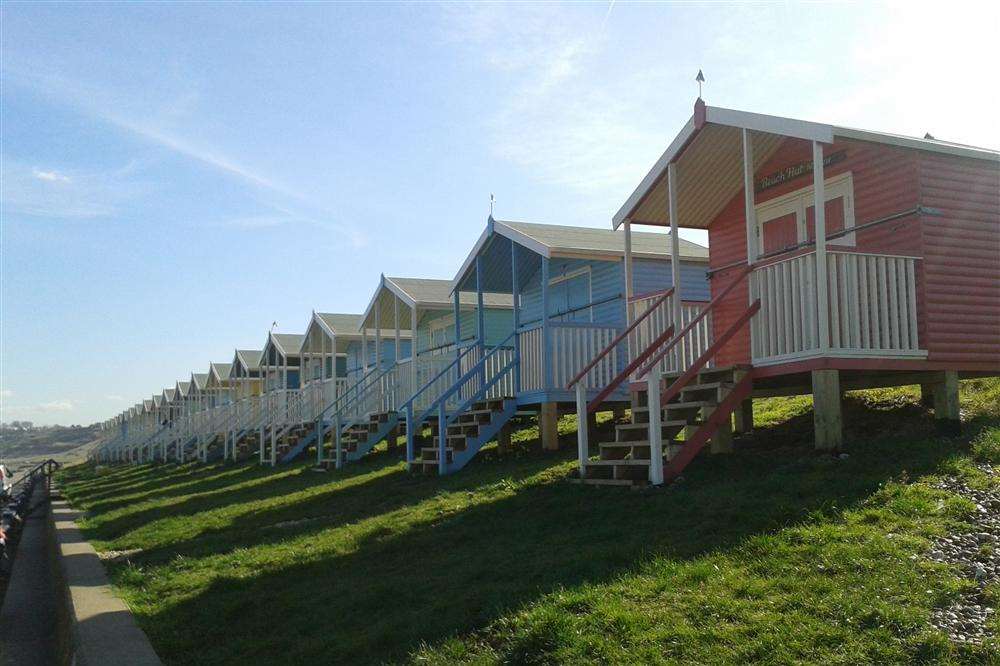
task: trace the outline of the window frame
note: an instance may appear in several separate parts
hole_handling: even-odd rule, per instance
[[[796,217],[796,230],[797,242],[801,244],[807,241],[807,230],[806,211],[813,203],[814,184],[810,184],[801,188],[755,205],[756,227],[759,248],[763,248],[764,224],[794,213]],[[825,203],[842,197],[844,201],[844,230],[853,229],[855,225],[853,174],[849,171],[842,174],[825,179]],[[826,244],[853,247],[857,245],[854,231],[831,241]]]

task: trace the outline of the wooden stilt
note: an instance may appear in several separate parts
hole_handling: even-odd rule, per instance
[[[540,433],[540,437],[543,450],[558,450],[559,446],[558,431],[558,418],[557,403],[551,402],[542,403],[538,418]]]
[[[748,434],[752,432],[753,424],[753,404],[751,398],[746,398],[734,412],[734,429],[737,434]],[[747,374],[747,370],[736,370],[734,373],[734,380],[739,381]]]
[[[813,370],[811,374],[813,396],[815,439],[815,449],[823,451],[835,451],[841,448],[843,441],[840,382],[838,370],[829,369]]]
[[[960,434],[961,430],[959,399],[959,380],[957,371],[944,371],[943,376],[943,381],[934,385],[933,393],[935,417],[938,431],[942,434],[952,436]]]
[[[502,426],[497,436],[498,450],[501,453],[509,453],[512,447],[511,442],[512,427],[509,422]]]

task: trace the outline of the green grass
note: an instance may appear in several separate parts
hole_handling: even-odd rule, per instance
[[[111,577],[163,659],[169,664],[453,662],[570,663],[584,662],[785,663],[1000,663],[996,645],[962,649],[928,626],[931,609],[948,604],[966,584],[952,570],[918,558],[932,537],[960,525],[972,507],[925,482],[942,473],[965,475],[977,483],[994,483],[973,468],[973,458],[996,461],[1000,438],[1000,381],[962,385],[968,436],[959,440],[939,439],[912,389],[851,394],[846,402],[847,460],[813,454],[809,447],[812,415],[807,399],[763,400],[755,403],[757,431],[731,456],[702,457],[685,471],[683,483],[643,492],[579,486],[565,482],[574,465],[573,418],[562,419],[563,451],[540,453],[534,427],[517,432],[514,451],[501,455],[488,448],[462,472],[448,478],[408,475],[397,454],[382,451],[338,473],[319,474],[300,464],[272,473],[252,465],[119,468],[99,471],[82,466],[65,470],[61,486],[73,504],[88,511],[82,526],[98,550],[108,553]]]

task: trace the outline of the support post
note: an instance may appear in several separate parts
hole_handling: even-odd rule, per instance
[[[406,462],[407,472],[411,471],[414,458],[416,427],[414,423],[414,413],[412,401],[407,404],[406,411]]]
[[[943,380],[934,386],[934,405],[936,426],[939,433],[949,436],[958,436],[961,431],[959,393],[959,379],[957,371],[948,371],[943,372]]]
[[[497,436],[498,450],[501,454],[510,452],[512,447],[511,438],[513,428],[509,421],[501,427],[501,428]]]
[[[589,458],[589,435],[586,390],[583,380],[576,382],[575,391],[577,418],[578,440],[578,458],[579,478],[586,478],[586,464]]]
[[[735,431],[740,434],[751,434],[753,427],[753,405],[752,398],[747,397],[734,412]],[[734,383],[741,381],[749,372],[745,370],[734,370]]]
[[[734,449],[733,438],[733,420],[731,416],[721,423],[711,437],[709,450],[710,454],[719,454],[732,453]],[[708,409],[702,409],[703,420],[707,420],[710,414]]]
[[[813,154],[814,201],[816,265],[817,313],[820,352],[829,350],[830,346],[829,311],[828,300],[828,280],[825,219],[825,184],[822,143],[813,140],[812,144]]]
[[[834,369],[812,370],[811,376],[813,396],[815,439],[815,449],[822,451],[835,451],[841,448],[843,441],[839,371]]]
[[[479,360],[484,359],[486,354],[485,341],[485,324],[484,301],[482,277],[481,255],[477,255],[476,260],[477,318],[477,334],[479,350]],[[486,385],[486,379],[485,362],[480,366],[479,375],[479,386],[481,391]],[[483,397],[485,400],[486,396],[484,393]]]
[[[649,442],[650,448],[649,481],[651,485],[662,485],[664,476],[663,469],[662,424],[662,412],[660,404],[660,394],[661,373],[658,368],[653,368],[646,377],[647,383],[647,400],[649,420]]]
[[[342,466],[342,462],[341,421],[339,413],[335,417],[334,422],[335,456],[335,468],[339,470]]]
[[[554,451],[559,449],[558,428],[558,414],[557,403],[553,402],[543,402],[540,407],[540,411],[538,417],[541,441],[543,450],[549,450]]]
[[[671,161],[668,165],[668,201],[670,224],[670,242],[672,285],[674,292],[671,298],[672,304],[672,317],[674,322],[675,330],[682,330],[682,296],[681,273],[679,246],[679,229],[677,207],[677,189],[676,182],[677,164]],[[675,369],[679,372],[683,371],[684,348],[687,344],[682,340],[673,350]]]
[[[399,298],[394,299],[394,332],[395,336],[394,341],[394,353],[395,363],[399,364],[401,357],[400,319],[399,314]],[[416,386],[412,388],[415,390]]]
[[[520,341],[519,337],[520,319],[519,288],[518,264],[517,257],[518,245],[511,240],[512,301],[513,301],[513,327],[514,333],[513,337],[514,355],[515,361],[512,371],[514,375],[514,385],[515,397],[521,392],[520,351]]]
[[[548,257],[542,257],[541,261],[542,319],[542,355],[544,392],[553,389],[553,375],[551,363],[551,335],[549,322],[550,268]]]
[[[626,310],[626,325],[630,325],[634,319],[634,306],[632,299],[634,294],[633,265],[632,247],[631,224],[629,220],[625,220],[624,225],[624,274],[625,282]]]
[[[438,471],[440,476],[446,474],[447,468],[446,448],[447,440],[447,420],[444,402],[440,402],[438,409]]]

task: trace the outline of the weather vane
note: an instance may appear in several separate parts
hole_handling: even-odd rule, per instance
[[[273,333],[273,330],[277,327],[278,323],[275,321],[273,321],[271,326],[271,330]]]
[[[494,195],[492,192],[490,195],[490,216],[492,216],[494,211],[495,199]]]
[[[700,68],[695,79],[698,83],[699,92],[698,94],[699,100],[702,95],[702,85],[705,80],[704,76]]]

